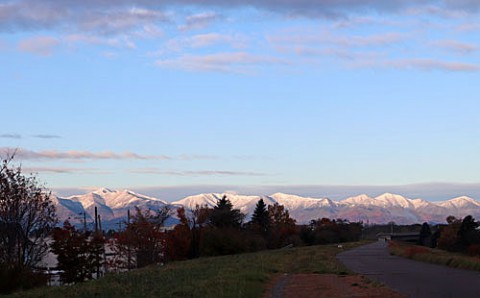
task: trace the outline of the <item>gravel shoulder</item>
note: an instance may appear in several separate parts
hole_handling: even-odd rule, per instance
[[[285,274],[279,276],[272,281],[268,290],[264,297],[267,298],[311,298],[322,297],[329,298],[333,297],[344,298],[382,298],[386,297],[393,298],[402,298],[404,296],[390,289],[371,282],[371,281],[359,275],[314,274]]]

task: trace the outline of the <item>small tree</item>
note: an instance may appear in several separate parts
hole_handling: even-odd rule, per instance
[[[58,268],[63,271],[60,278],[62,282],[68,284],[81,282],[93,279],[94,275],[103,264],[104,245],[105,241],[100,232],[95,232],[90,235],[83,232],[79,231],[66,220],[62,228],[56,228],[53,234],[52,252],[57,255],[58,264]]]
[[[268,236],[269,248],[277,248],[289,244],[293,242],[291,238],[296,232],[296,221],[290,217],[289,212],[284,206],[277,203],[273,205],[268,205],[268,213],[270,218],[271,228],[269,231]]]
[[[140,268],[148,265],[165,261],[166,253],[166,235],[163,228],[165,222],[171,214],[171,209],[167,206],[155,212],[148,210],[142,210],[136,207],[136,214],[132,217],[132,221],[127,223],[125,231],[120,232],[113,243],[114,249],[118,256],[117,264],[125,265],[129,270],[132,266],[131,261],[136,261],[136,267]]]
[[[48,251],[47,239],[56,224],[55,208],[50,197],[50,193],[40,186],[35,176],[26,177],[22,174],[21,167],[16,167],[10,166],[14,156],[3,160],[0,169],[0,270],[2,274],[8,274],[9,271],[15,272],[29,270],[39,262]]]

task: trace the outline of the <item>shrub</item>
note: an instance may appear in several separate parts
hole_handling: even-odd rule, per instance
[[[473,244],[469,246],[468,245],[467,253],[468,251],[468,255],[473,256],[479,256],[480,258],[480,244]]]
[[[7,294],[12,292],[15,290],[24,290],[47,285],[48,280],[47,276],[41,273],[35,272],[26,267],[0,267],[0,294]]]

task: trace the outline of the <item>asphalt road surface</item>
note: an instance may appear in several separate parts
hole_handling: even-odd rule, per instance
[[[337,257],[343,264],[355,272],[364,275],[369,278],[380,282],[393,289],[409,297],[441,298],[443,297],[480,298],[480,272],[450,268],[443,266],[425,263],[389,255],[385,242],[380,241],[338,254]]]

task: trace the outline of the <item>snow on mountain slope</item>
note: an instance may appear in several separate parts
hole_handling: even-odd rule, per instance
[[[340,203],[348,205],[358,205],[367,206],[371,205],[376,206],[378,202],[374,199],[365,194],[361,194],[361,195],[350,197],[341,201],[340,202]]]
[[[335,218],[339,210],[337,203],[327,198],[319,198],[301,197],[299,196],[281,193],[276,193],[269,196],[274,202],[284,206],[288,210],[291,217],[297,220],[299,224],[307,223],[313,219],[328,218]]]
[[[438,205],[441,206],[449,208],[471,208],[480,207],[480,203],[469,197],[465,196],[461,196],[447,201],[439,202]]]
[[[105,204],[111,208],[123,208],[128,207],[134,205],[143,204],[150,201],[156,202],[160,205],[168,204],[166,202],[158,199],[138,194],[134,192],[127,190],[118,191],[114,191],[106,189],[102,189],[92,192],[99,195],[105,200]]]
[[[379,202],[379,205],[385,207],[399,207],[413,209],[414,206],[410,200],[400,195],[393,194],[389,193],[385,193],[375,198],[376,201]]]
[[[336,208],[337,204],[329,199],[327,198],[319,198],[301,197],[296,195],[292,195],[281,193],[275,193],[275,194],[268,196],[276,200],[277,203],[284,205],[287,209],[291,208],[294,209],[301,208],[305,209],[318,208]]]
[[[374,223],[386,223],[392,221],[401,224],[421,223],[425,221],[432,222],[445,222],[446,216],[453,215],[460,218],[470,214],[476,218],[480,218],[480,202],[468,197],[460,197],[447,201],[435,203],[419,199],[409,199],[397,194],[386,193],[374,198],[365,194],[345,199],[341,201],[333,201],[327,198],[316,198],[304,197],[282,193],[276,193],[269,196],[263,196],[211,193],[206,193],[187,197],[170,204],[175,207],[184,206],[188,209],[193,209],[198,205],[213,208],[224,195],[231,201],[232,205],[246,215],[246,221],[250,218],[258,201],[262,198],[267,205],[279,204],[284,206],[298,223],[307,223],[311,220],[325,217],[333,219],[337,218]],[[83,195],[73,196],[66,198],[55,198],[54,202],[61,218],[78,217],[85,209],[88,218],[93,218],[94,206],[98,208],[99,213],[104,220],[118,219],[126,216],[128,210],[134,211],[135,207],[143,209],[158,209],[168,204],[167,202],[126,190],[118,191],[104,188]]]
[[[97,207],[97,211],[100,216],[102,220],[110,220],[115,217],[113,211],[110,207],[106,205],[105,199],[97,193],[91,192],[93,193],[88,193],[84,195],[68,197],[71,201],[81,203],[85,212],[90,215],[91,218],[95,218],[95,207]]]
[[[474,217],[480,217],[480,202],[477,201],[469,197],[465,196],[461,196],[447,201],[439,202],[438,205],[447,209],[451,213],[448,215],[452,215],[458,217],[462,217],[466,215],[471,215]]]
[[[81,218],[83,218],[83,214],[84,210],[83,206],[80,202],[69,200],[71,199],[66,199],[55,196],[51,196],[52,201],[56,208],[56,212],[61,221],[60,223],[67,219],[73,222],[77,221]],[[90,215],[87,216],[90,218]]]
[[[272,204],[268,198],[257,196],[251,196],[228,194],[211,193],[209,194],[203,194],[192,196],[187,197],[183,199],[172,203],[172,205],[180,205],[184,206],[189,209],[195,209],[197,205],[200,206],[206,206],[210,208],[214,208],[219,200],[225,195],[235,208],[238,209],[249,217],[253,212],[258,201],[263,198],[266,204]]]

